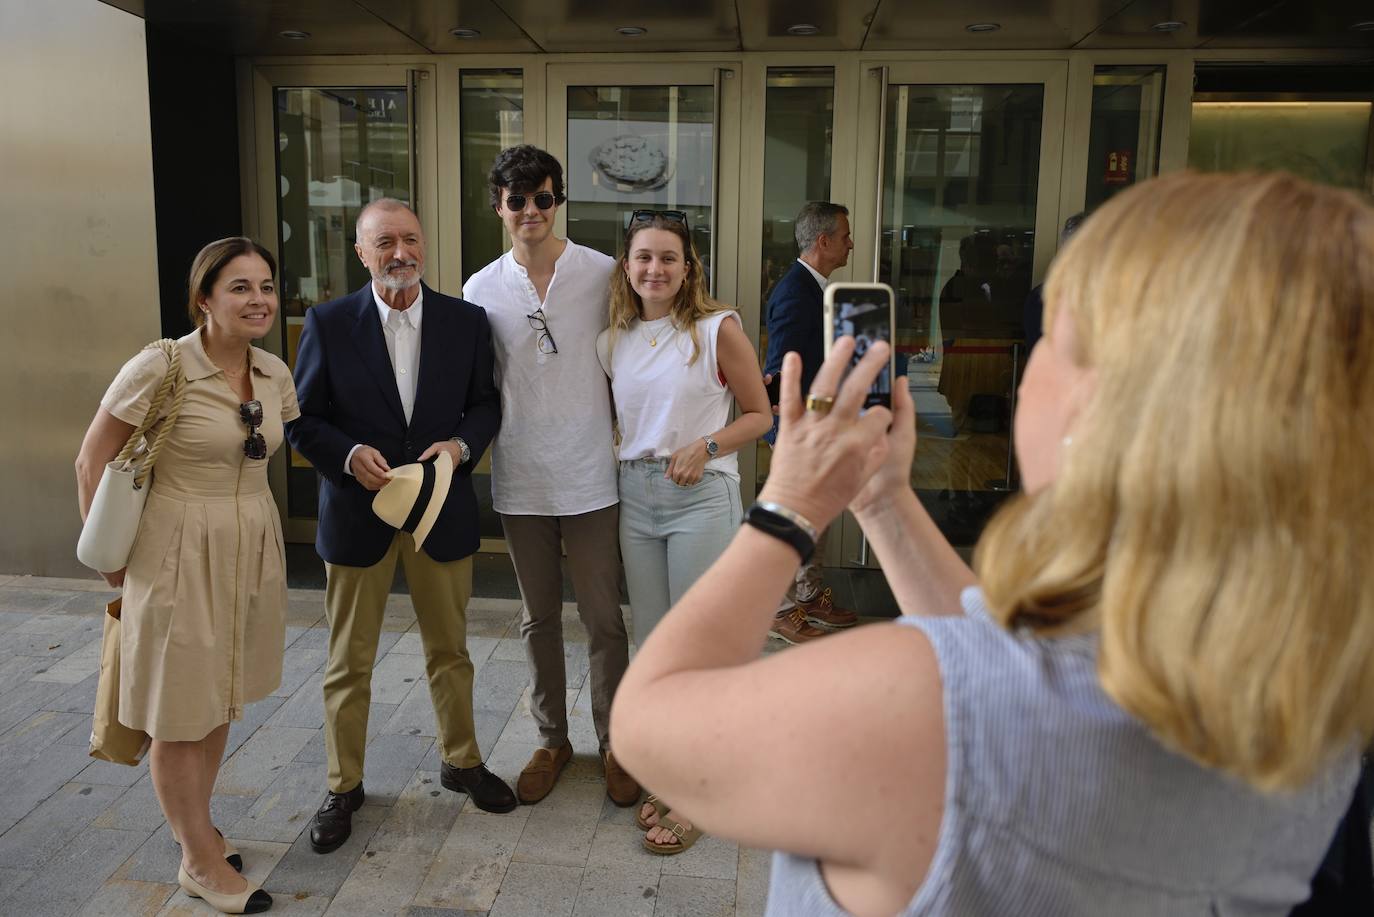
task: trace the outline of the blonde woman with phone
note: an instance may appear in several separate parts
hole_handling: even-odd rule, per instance
[[[1281,174],[1205,175],[1182,173],[1135,186],[1101,206],[1058,255],[1045,288],[1047,334],[1033,351],[1022,385],[1014,427],[1025,492],[1007,502],[981,538],[971,570],[934,525],[909,484],[916,420],[907,387],[895,384],[893,409],[859,409],[888,352],[876,343],[841,386],[854,341],[839,339],[807,394],[798,390],[796,354],[784,366],[780,438],[760,500],[786,512],[751,513],[732,545],[666,617],[633,660],[612,710],[614,753],[636,774],[710,832],[774,851],[769,915],[1285,915],[1308,896],[1309,881],[1354,790],[1360,752],[1374,736],[1374,595],[1367,554],[1374,537],[1374,261],[1374,208],[1359,196]],[[773,611],[813,533],[848,507],[862,526],[907,617],[759,659]]]

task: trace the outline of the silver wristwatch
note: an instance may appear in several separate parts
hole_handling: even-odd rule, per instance
[[[470,460],[471,456],[470,446],[460,437],[455,436],[450,440],[458,445],[460,452],[460,465],[465,464]]]
[[[710,435],[703,437],[705,444],[708,457],[715,457],[718,453],[719,449],[719,445]]]

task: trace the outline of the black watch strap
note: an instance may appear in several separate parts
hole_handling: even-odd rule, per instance
[[[745,523],[792,546],[799,553],[801,564],[806,564],[814,552],[816,538],[805,529],[811,527],[796,514],[774,504],[766,504],[755,502],[744,515]]]

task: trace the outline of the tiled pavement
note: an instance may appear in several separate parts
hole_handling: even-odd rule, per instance
[[[605,798],[590,711],[585,633],[571,606],[565,607],[571,735],[577,755],[548,799],[506,815],[488,815],[439,785],[434,719],[408,596],[390,598],[374,678],[365,782],[368,798],[347,845],[324,857],[311,852],[304,831],[324,789],[321,681],[326,648],[322,592],[292,589],[282,686],[233,725],[212,808],[215,821],[243,852],[247,874],[274,895],[273,914],[535,917],[729,917],[762,914],[769,866],[767,854],[707,836],[682,856],[658,857],[641,850],[633,809],[618,809]],[[174,915],[214,912],[176,887],[177,852],[153,794],[146,762],[135,769],[96,761],[86,755],[104,605],[109,593],[98,581],[0,577],[0,913],[20,915]],[[535,745],[526,664],[518,635],[517,600],[475,598],[469,609],[469,649],[476,667],[475,704],[478,738],[493,771],[512,783]]]

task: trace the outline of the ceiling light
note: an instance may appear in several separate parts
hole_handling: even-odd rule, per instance
[[[1185,27],[1186,23],[1182,21],[1161,21],[1150,26],[1150,30],[1162,33],[1168,33],[1178,31]]]
[[[820,30],[817,26],[809,23],[798,23],[788,26],[785,30],[787,34],[795,36],[811,36],[819,34]]]
[[[1366,21],[1357,22],[1351,25],[1349,29],[1356,31],[1374,31],[1374,20]]]
[[[622,36],[631,37],[640,36],[647,33],[647,28],[638,26],[625,26],[616,28],[616,32]]]
[[[470,28],[454,28],[449,30],[449,34],[456,38],[463,39],[475,39],[480,37],[481,33],[479,30]]]
[[[311,33],[307,31],[295,30],[284,30],[279,33],[280,37],[287,40],[300,41],[306,40],[311,37]]]
[[[1000,30],[1001,24],[990,22],[979,22],[969,24],[965,26],[966,31],[973,33],[988,33]]]

